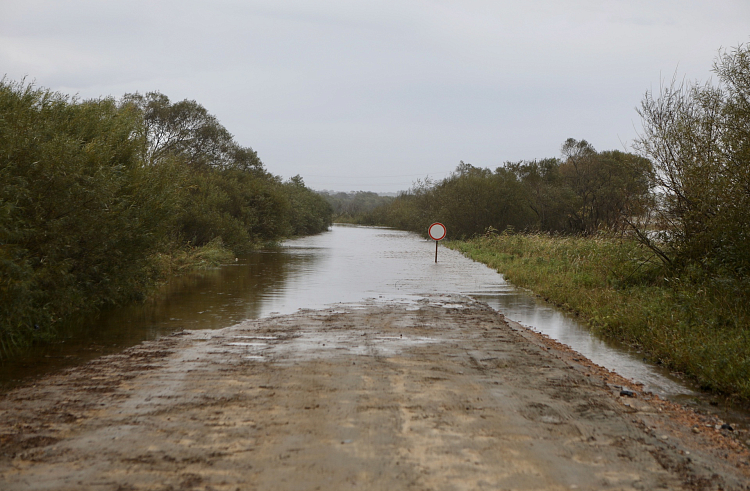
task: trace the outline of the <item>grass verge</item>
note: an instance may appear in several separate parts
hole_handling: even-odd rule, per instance
[[[579,315],[596,331],[638,347],[647,353],[655,361],[684,374],[700,384],[703,389],[718,392],[740,401],[750,401],[750,289],[747,280],[702,277],[698,272],[683,272],[678,276],[669,275],[649,252],[633,241],[603,237],[566,237],[531,234],[501,234],[464,241],[453,241],[446,245],[495,269],[513,284],[532,290],[543,298]]]

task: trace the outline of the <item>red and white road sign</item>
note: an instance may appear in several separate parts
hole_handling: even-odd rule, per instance
[[[441,223],[437,222],[431,225],[428,229],[428,234],[433,240],[438,241],[442,240],[446,235],[447,231],[445,226]]]

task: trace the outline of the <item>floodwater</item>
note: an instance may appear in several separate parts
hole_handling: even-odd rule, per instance
[[[183,329],[220,329],[247,319],[294,312],[300,309],[316,309],[369,299],[414,302],[426,294],[444,293],[469,295],[488,304],[509,318],[566,344],[598,364],[644,384],[647,390],[674,399],[695,397],[691,388],[662,368],[644,362],[641,354],[595,337],[572,317],[535,298],[532,294],[506,283],[500,274],[449,249],[440,246],[436,264],[434,242],[407,232],[381,228],[334,225],[330,231],[319,235],[287,241],[278,249],[254,253],[239,258],[234,264],[178,278],[171,282],[154,298],[145,303],[113,309],[92,317],[73,320],[64,328],[62,341],[0,365],[0,384],[7,388],[35,377]]]

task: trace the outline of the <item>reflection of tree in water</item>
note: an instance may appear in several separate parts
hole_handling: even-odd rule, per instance
[[[184,329],[217,329],[229,326],[250,318],[257,318],[267,313],[263,305],[284,289],[284,284],[299,271],[307,269],[320,258],[312,253],[289,253],[282,249],[277,251],[262,251],[242,256],[236,264],[193,273],[172,279],[146,301],[103,311],[97,315],[81,316],[60,327],[62,334],[60,342],[40,347],[4,362],[0,367],[0,385],[11,387],[14,380],[51,372],[64,367],[76,365],[104,354],[116,352],[144,341]]]

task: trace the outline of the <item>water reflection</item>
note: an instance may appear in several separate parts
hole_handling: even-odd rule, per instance
[[[683,381],[671,375],[668,370],[645,363],[643,356],[638,352],[626,346],[611,340],[605,341],[595,336],[586,328],[581,325],[574,316],[562,312],[524,291],[517,290],[494,296],[476,295],[477,299],[485,302],[511,319],[536,331],[541,332],[554,339],[569,346],[597,364],[616,371],[620,375],[643,383],[646,388],[662,396],[691,395],[695,394]]]
[[[314,254],[287,254],[277,251],[262,251],[239,258],[236,264],[194,273],[173,279],[147,301],[107,310],[97,315],[82,316],[72,319],[60,328],[61,340],[0,363],[0,384],[6,389],[24,381],[65,367],[77,365],[101,355],[116,352],[144,341],[184,329],[220,329],[249,318],[259,318],[269,313],[268,299],[283,289],[287,279],[307,270],[312,270],[320,258]]]

